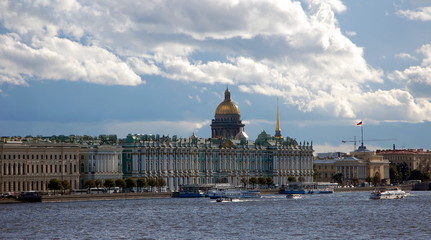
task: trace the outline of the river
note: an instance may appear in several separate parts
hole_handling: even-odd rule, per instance
[[[150,199],[49,203],[0,204],[0,239],[431,239],[431,228],[429,220],[431,213],[431,192],[414,192],[403,200],[369,200],[369,192],[337,193],[327,195],[308,195],[301,199],[287,199],[282,195],[269,195],[259,199],[218,203],[207,198],[197,199]]]

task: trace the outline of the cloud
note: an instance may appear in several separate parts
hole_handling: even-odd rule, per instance
[[[399,59],[413,60],[417,60],[416,57],[413,56],[407,53],[399,53],[394,56]]]
[[[209,125],[211,121],[128,121],[114,121],[92,122],[87,122],[84,124],[81,122],[65,122],[61,123],[55,122],[47,122],[27,121],[23,122],[11,121],[0,121],[0,130],[3,135],[15,136],[19,135],[24,136],[31,135],[35,136],[40,135],[46,136],[53,135],[67,135],[71,134],[96,136],[100,134],[115,134],[120,137],[124,137],[131,133],[134,134],[146,134],[177,135],[183,137],[189,137],[194,132],[197,137],[207,137],[205,133],[200,133],[200,129]],[[62,132],[58,132],[60,128]]]
[[[422,102],[419,106],[423,109],[422,111],[418,110],[422,115],[431,113],[430,104],[429,100],[431,100],[431,44],[426,44],[419,48],[418,51],[420,53],[424,56],[420,66],[411,66],[401,71],[399,70],[393,72],[388,75],[389,79],[397,81],[403,82],[413,96],[420,99],[415,100],[418,102]],[[423,118],[429,121],[431,120],[430,117]]]
[[[347,10],[340,0],[271,0],[267,1],[249,0],[227,0],[213,1],[191,0],[186,4],[180,0],[162,1],[138,1],[126,0],[121,2],[104,0],[86,1],[70,0],[65,1],[37,1],[22,5],[20,1],[1,1],[0,6],[0,21],[5,32],[0,37],[0,84],[24,85],[33,80],[53,80],[85,81],[98,84],[137,85],[145,82],[144,78],[150,75],[178,81],[206,84],[219,84],[238,85],[242,92],[282,97],[286,103],[297,106],[301,111],[314,111],[337,117],[354,118],[365,112],[382,120],[392,120],[399,116],[401,120],[424,121],[430,108],[421,95],[411,93],[405,89],[379,89],[384,83],[382,70],[369,65],[364,57],[364,49],[356,45],[341,31],[335,15]],[[408,72],[393,73],[393,78],[410,79]],[[431,58],[427,54],[422,63],[427,65]],[[423,70],[422,76],[427,73],[427,66],[420,66]],[[396,114],[405,111],[410,113],[404,116]],[[419,75],[420,69],[410,69]]]
[[[422,7],[418,8],[415,10],[398,10],[397,13],[400,16],[407,18],[411,20],[430,21],[431,21],[431,6],[427,7]]]

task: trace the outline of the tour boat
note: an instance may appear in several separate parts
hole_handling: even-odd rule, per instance
[[[302,195],[300,194],[288,194],[287,193],[286,198],[291,199],[298,199],[302,198]]]
[[[205,197],[205,193],[204,192],[199,190],[200,191],[184,191],[174,192],[172,195],[173,198],[198,198]]]
[[[229,198],[235,198],[239,199],[246,198],[260,198],[261,194],[259,190],[251,190],[231,189],[214,189],[208,191],[207,195],[210,199]]]
[[[370,196],[370,199],[400,199],[404,198],[407,194],[407,193],[399,188],[388,188],[384,189],[378,189],[372,192]]]

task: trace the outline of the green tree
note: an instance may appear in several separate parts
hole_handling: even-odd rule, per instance
[[[372,179],[373,185],[376,186],[380,185],[381,183],[381,179],[379,171],[378,173],[377,171]]]
[[[258,181],[257,178],[253,177],[249,179],[249,183],[252,184],[253,188],[255,188],[255,184],[256,185]]]
[[[408,179],[409,180],[417,180],[426,181],[430,180],[430,177],[428,173],[427,172],[423,172],[419,170],[416,169],[416,170],[411,171],[410,175]]]
[[[116,183],[113,179],[105,179],[104,183],[103,184],[104,187],[108,188],[108,190],[109,192],[112,187],[115,187]]]
[[[48,188],[52,190],[54,190],[54,195],[56,194],[55,190],[61,190],[62,188],[62,182],[60,180],[56,179],[51,179],[48,184]]]
[[[123,179],[116,179],[115,182],[115,186],[119,187],[121,189],[126,187],[126,181]]]
[[[340,185],[342,185],[344,181],[344,177],[342,173],[337,173],[333,175],[332,178],[332,179]]]
[[[402,177],[399,172],[398,169],[397,165],[395,164],[390,164],[389,169],[390,178],[392,183],[398,183],[402,181]]]
[[[267,184],[269,188],[271,186],[274,185],[274,183],[273,178],[269,177],[268,177],[264,180],[266,181],[266,186]]]
[[[148,182],[148,184],[150,187],[151,191],[153,191],[153,189],[157,184],[157,180],[153,178],[149,178],[147,182]]]
[[[96,179],[95,182],[97,188],[101,188],[99,187],[103,186],[103,181],[100,179]]]
[[[130,190],[128,191],[132,191],[133,188],[137,187],[137,183],[136,179],[132,178],[127,178],[126,181],[126,187]]]
[[[66,193],[64,192],[71,189],[71,185],[69,181],[65,180],[61,181],[61,182],[63,193]]]
[[[257,180],[259,185],[261,186],[266,184],[266,179],[262,177],[258,177],[258,179]]]
[[[88,188],[95,188],[96,186],[96,182],[93,180],[87,180],[85,183],[85,187]]]
[[[241,179],[241,183],[243,184],[244,188],[246,187],[249,182],[250,181],[246,178],[244,177],[242,178]]]
[[[147,187],[148,185],[148,184],[145,178],[138,178],[137,181],[137,186],[139,187],[139,191],[142,192],[142,188]]]
[[[297,181],[296,177],[292,176],[288,176],[288,182],[296,182]]]
[[[351,184],[356,187],[359,185],[359,179],[357,178],[352,178],[351,180]]]
[[[161,192],[161,188],[165,186],[166,186],[166,180],[165,182],[164,178],[160,177],[156,179],[156,185],[160,190]]]

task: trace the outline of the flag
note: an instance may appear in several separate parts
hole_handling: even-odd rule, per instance
[[[360,122],[359,122],[355,125],[360,126],[363,124],[361,120]]]

